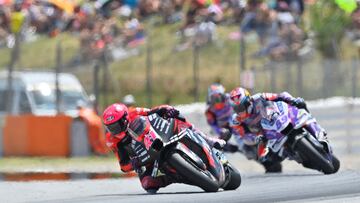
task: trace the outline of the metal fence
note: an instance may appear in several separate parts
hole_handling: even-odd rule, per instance
[[[343,61],[333,60],[316,61],[308,61],[304,62],[300,61],[284,62],[276,62],[272,61],[254,71],[255,83],[254,87],[255,91],[267,91],[276,92],[287,91],[295,95],[303,97],[307,99],[313,99],[326,98],[336,96],[355,97],[360,95],[360,91],[357,82],[360,78],[359,77],[360,61],[356,59]]]

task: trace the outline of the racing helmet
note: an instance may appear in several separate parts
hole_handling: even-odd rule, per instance
[[[103,113],[103,122],[108,132],[110,132],[112,136],[118,137],[120,139],[124,138],[127,134],[122,132],[126,132],[127,129],[129,124],[129,114],[128,109],[125,104],[120,103],[116,103],[107,107]]]
[[[123,102],[122,100],[123,104],[125,104],[126,106],[130,106],[135,105],[136,102],[134,96],[130,94],[127,94],[129,95],[125,95],[123,98]]]
[[[248,108],[251,104],[251,96],[248,90],[245,89],[240,87],[237,87],[230,92],[230,103],[233,108],[234,112],[238,114],[248,114],[247,110]]]
[[[208,94],[207,103],[211,106],[212,106],[216,109],[220,109],[224,108],[226,100],[226,95],[224,86],[218,83],[214,83],[210,85],[208,89]]]

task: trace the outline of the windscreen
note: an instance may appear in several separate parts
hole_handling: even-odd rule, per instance
[[[41,84],[36,88],[31,91],[31,92],[33,96],[36,108],[40,110],[55,110],[56,108],[56,93],[55,89],[46,84]],[[85,106],[89,105],[89,102],[83,92],[79,90],[73,89],[65,89],[60,92],[61,97],[60,102],[60,108],[65,111],[70,110],[76,110],[77,106],[81,105]]]

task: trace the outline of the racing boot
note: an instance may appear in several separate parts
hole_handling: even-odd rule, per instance
[[[281,162],[273,162],[267,161],[263,163],[260,163],[264,166],[265,170],[265,173],[281,173],[282,171],[282,166]]]
[[[257,158],[260,163],[266,162],[268,160],[270,151],[268,147],[267,147],[265,143],[259,143],[258,146],[258,156]]]
[[[258,161],[263,165],[265,169],[265,173],[281,173],[282,171],[282,167],[281,162],[283,159],[276,154],[271,151],[265,144],[266,143],[259,143],[258,146]]]
[[[245,156],[248,160],[256,160],[257,156],[257,148],[255,144],[254,146],[243,144],[240,150]]]
[[[164,175],[156,177],[155,178],[149,175],[146,176],[142,177],[140,181],[143,188],[150,194],[155,194],[158,190],[160,188],[165,187],[171,184],[177,182],[168,176],[166,175]]]

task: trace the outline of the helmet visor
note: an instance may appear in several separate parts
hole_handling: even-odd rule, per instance
[[[210,99],[210,103],[213,105],[221,103],[224,103],[225,102],[225,98],[224,95],[218,94],[213,94],[215,95],[211,95]]]
[[[233,105],[233,108],[234,112],[239,113],[245,112],[246,110],[246,106],[242,104],[238,104],[240,105]]]
[[[121,133],[122,132],[123,132],[127,129],[128,125],[128,119],[127,121],[126,116],[123,117],[123,118],[119,120],[114,123],[107,125],[106,124],[106,129],[114,136]]]

